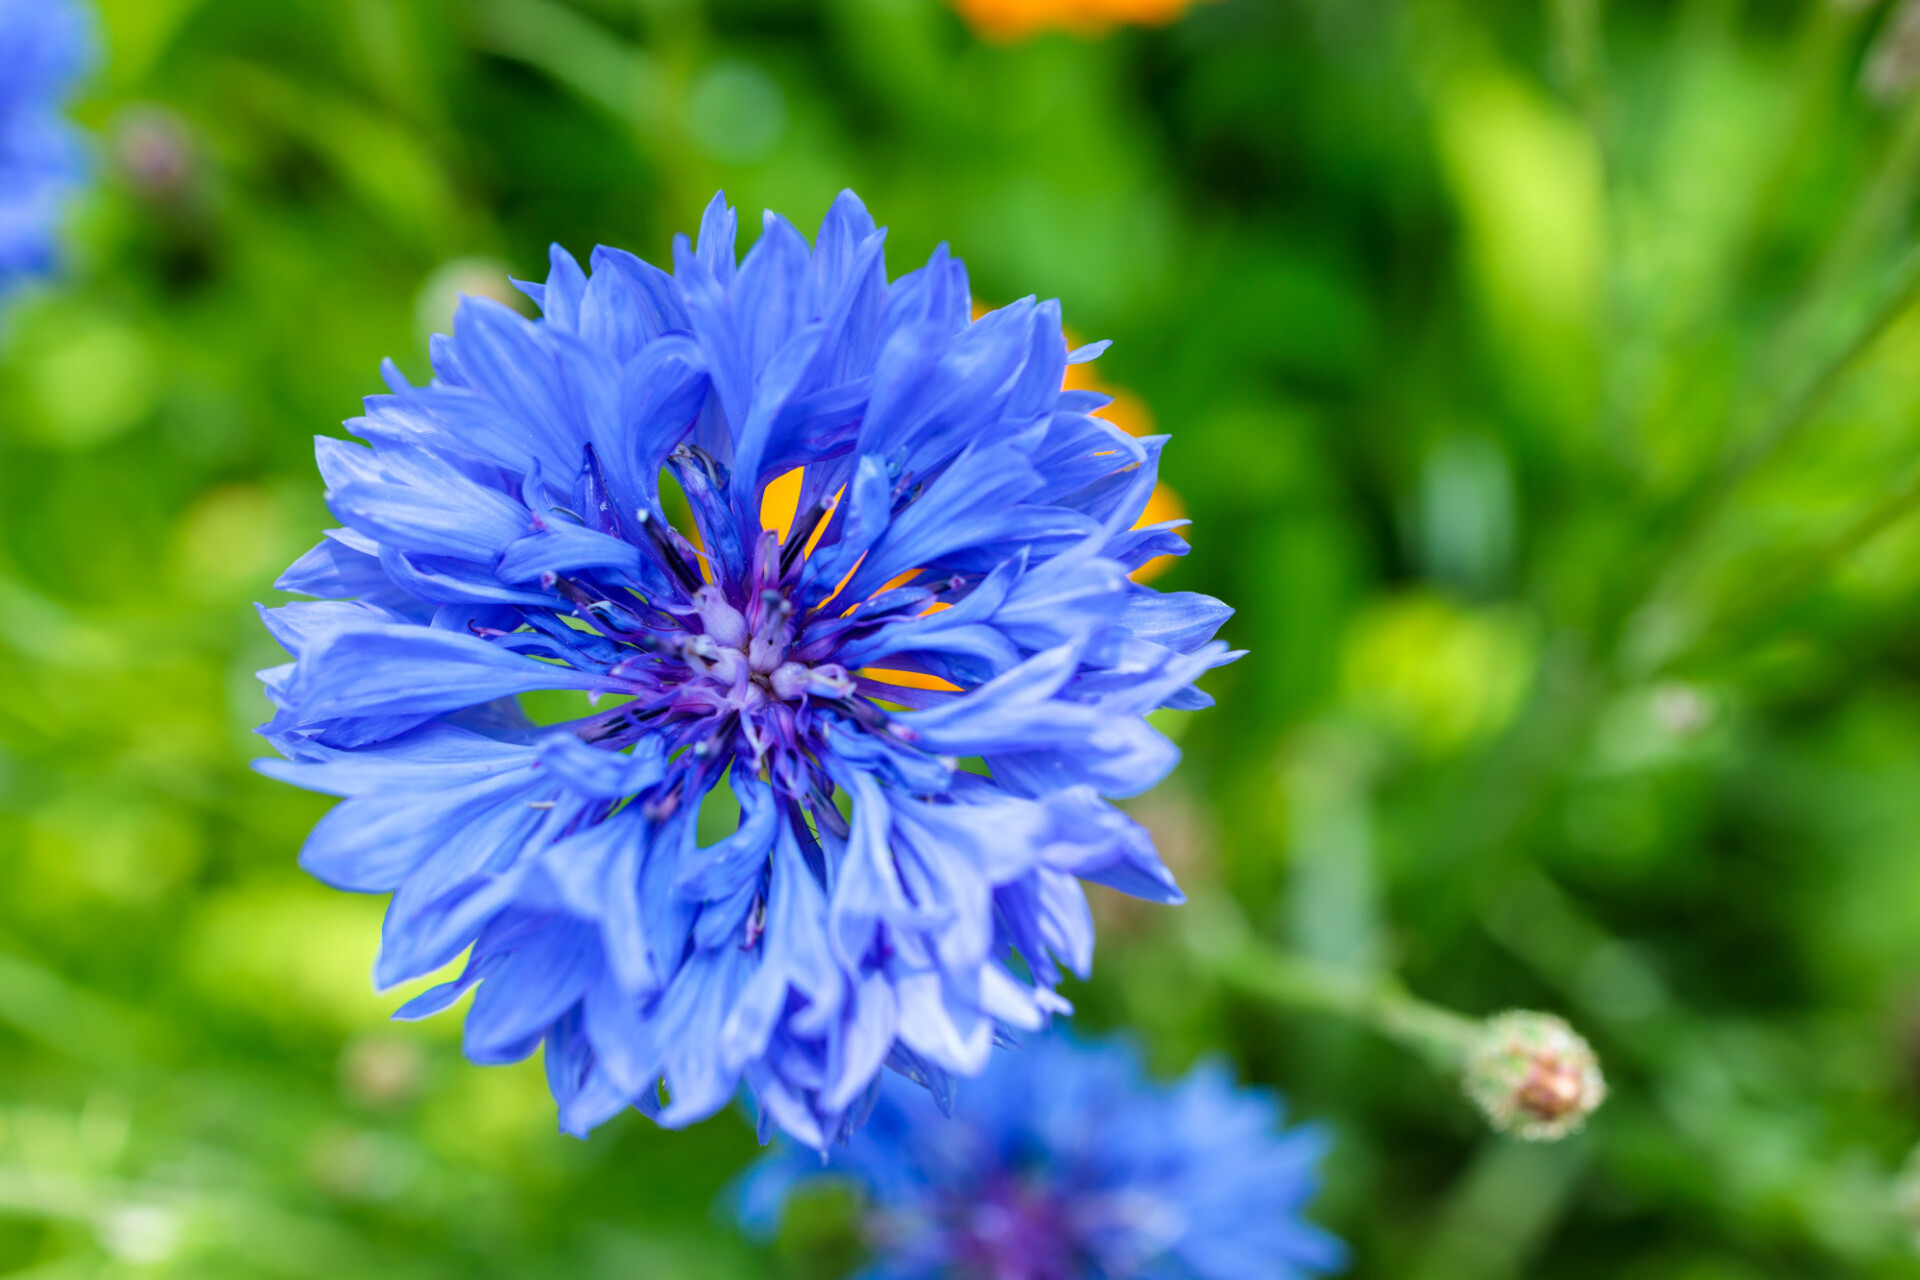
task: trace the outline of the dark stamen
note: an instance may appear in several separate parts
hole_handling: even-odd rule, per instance
[[[727,471],[710,453],[700,446],[682,443],[671,452],[668,459],[670,464],[681,464],[689,460],[699,465],[709,483],[717,490],[725,488],[728,478]]]
[[[852,715],[861,726],[877,733],[886,730],[890,724],[890,719],[885,712],[864,699],[851,697],[844,699],[820,699],[823,703]]]
[[[596,718],[580,725],[574,731],[576,736],[589,745],[616,737],[635,726],[635,718],[622,707],[603,719]]]
[[[793,525],[786,543],[783,547],[779,564],[780,577],[785,578],[801,555],[829,508],[824,501],[816,501]]]
[[[690,594],[698,589],[702,581],[699,574],[688,564],[668,537],[664,522],[644,508],[638,508],[637,515],[657,555],[672,576]]]
[[[645,629],[639,617],[619,602],[594,594],[578,583],[550,571],[541,575],[542,584],[558,593],[575,606],[576,614],[582,616],[608,637],[651,650],[659,648],[659,641]]]

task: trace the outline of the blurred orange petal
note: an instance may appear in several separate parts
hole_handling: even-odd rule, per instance
[[[1062,389],[1094,391],[1112,397],[1112,403],[1093,413],[1136,438],[1154,433],[1153,414],[1143,399],[1131,391],[1108,384],[1099,374],[1093,361],[1066,366]],[[1186,517],[1186,507],[1176,491],[1163,481],[1158,483],[1135,529]],[[1133,580],[1144,583],[1165,573],[1178,559],[1173,556],[1160,556],[1143,564],[1130,575]],[[1064,338],[1070,347],[1079,345],[1080,337],[1068,328]],[[976,299],[973,303],[974,319],[991,310]],[[998,0],[1010,7],[1022,7],[1009,0]],[[1183,528],[1179,536],[1187,537]]]
[[[1015,41],[1046,29],[1062,30],[1085,36],[1098,35],[1121,24],[1157,26],[1174,22],[1189,6],[1193,0],[955,0],[955,7],[978,33],[992,40]]]

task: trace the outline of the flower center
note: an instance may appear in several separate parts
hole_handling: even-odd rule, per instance
[[[1070,1210],[1057,1197],[1030,1183],[1010,1178],[999,1181],[977,1200],[959,1209],[955,1233],[961,1273],[971,1280],[1075,1280],[1086,1273],[1085,1259],[1073,1234]]]
[[[646,531],[681,589],[676,598],[619,600],[590,582],[549,575],[542,581],[572,604],[572,617],[598,633],[599,657],[589,659],[625,686],[633,701],[574,724],[572,731],[584,741],[617,751],[647,733],[664,733],[672,751],[687,750],[685,764],[703,773],[736,757],[795,800],[830,789],[814,762],[827,725],[837,718],[908,740],[877,705],[859,694],[855,678],[833,657],[845,628],[830,624],[811,637],[795,603],[804,558],[794,554],[805,531],[795,529],[784,550],[775,533],[763,533],[744,580],[730,587],[703,579],[695,567],[700,553],[656,520]],[[553,626],[535,626],[587,659],[577,628],[556,634]]]
[[[687,636],[678,647],[687,673],[681,688],[684,697],[720,712],[755,713],[771,700],[790,704],[808,695],[837,700],[848,698],[854,691],[854,682],[842,666],[832,662],[806,663],[788,657],[793,644],[793,606],[784,592],[773,588],[762,590],[748,613],[737,607],[712,583],[695,592],[693,606],[704,632]]]

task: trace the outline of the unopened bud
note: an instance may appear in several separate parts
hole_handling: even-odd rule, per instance
[[[1514,1010],[1487,1019],[1469,1053],[1463,1089],[1496,1130],[1530,1141],[1555,1141],[1577,1130],[1606,1097],[1606,1085],[1593,1049],[1564,1020],[1550,1014]]]
[[[143,198],[164,204],[178,204],[192,197],[199,177],[199,163],[193,138],[183,118],[164,108],[140,105],[126,111],[115,122],[113,137],[114,152],[121,172],[130,187]]]

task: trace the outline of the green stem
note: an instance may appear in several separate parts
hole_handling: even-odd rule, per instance
[[[1909,250],[1892,274],[1892,284],[1847,343],[1833,353],[1797,394],[1783,401],[1752,441],[1726,464],[1705,507],[1710,511],[1749,474],[1810,424],[1816,411],[1848,375],[1855,364],[1920,297],[1920,250]]]
[[[1817,329],[1818,316],[1837,298],[1848,279],[1885,247],[1898,230],[1905,210],[1910,206],[1916,181],[1920,181],[1920,99],[1903,110],[1876,171],[1852,205],[1851,212],[1826,249],[1798,303],[1776,333],[1765,362],[1767,366],[1789,361],[1794,351],[1808,342]],[[1834,16],[1834,6],[1827,6],[1817,12],[1831,20]]]
[[[1855,365],[1920,298],[1920,249],[1913,249],[1903,258],[1881,300],[1843,346],[1828,357],[1798,392],[1784,399],[1742,450],[1732,455],[1688,505],[1679,527],[1662,539],[1671,549],[1648,584],[1618,616],[1628,620],[1669,595],[1689,567],[1708,528],[1747,478],[1814,422],[1816,412],[1848,376]]]
[[[1283,1008],[1330,1014],[1368,1028],[1428,1059],[1437,1069],[1457,1074],[1478,1032],[1478,1022],[1410,995],[1393,975],[1329,966],[1282,950],[1253,938],[1231,910],[1215,904],[1196,912],[1188,935],[1190,948],[1214,977],[1233,989]]]
[[[1828,575],[1847,558],[1920,508],[1920,472],[1916,472],[1867,510],[1837,536],[1810,554],[1798,558],[1778,573],[1773,582],[1747,604],[1720,615],[1711,631],[1718,638],[1713,644],[1696,647],[1685,655],[1691,664],[1709,660],[1730,648],[1751,645],[1753,630],[1771,624],[1780,612],[1796,604],[1804,593]]]

